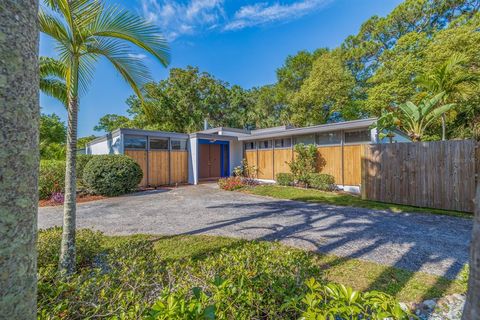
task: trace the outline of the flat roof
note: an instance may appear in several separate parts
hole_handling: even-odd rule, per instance
[[[281,137],[297,135],[309,134],[314,133],[334,131],[343,130],[352,130],[369,128],[373,124],[374,124],[377,118],[369,118],[367,119],[363,119],[333,123],[297,128],[287,128],[282,131],[275,131],[271,132],[267,131],[253,135],[247,136],[243,136],[238,138],[239,141],[243,141],[263,139]]]
[[[121,134],[144,136],[164,138],[169,138],[188,139],[190,135],[183,133],[170,132],[162,131],[150,130],[136,129],[124,128],[120,128],[97,138],[86,144],[89,146],[111,139],[120,135]]]

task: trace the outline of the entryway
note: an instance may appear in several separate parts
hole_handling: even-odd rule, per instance
[[[203,139],[199,140],[199,180],[215,180],[224,177],[229,176],[229,145],[228,141],[214,141]]]

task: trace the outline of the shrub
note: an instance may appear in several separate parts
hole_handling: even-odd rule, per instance
[[[318,152],[316,147],[313,145],[296,144],[294,150],[296,155],[292,161],[288,163],[288,164],[296,182],[303,184],[308,184],[308,179],[310,174],[316,172],[317,168],[317,162]]]
[[[309,187],[316,189],[327,191],[331,191],[335,189],[335,184],[334,186],[335,181],[333,176],[328,174],[314,173],[313,173],[309,175],[308,182]]]
[[[87,163],[94,157],[94,155],[78,154],[76,160],[76,171],[77,187],[81,188],[85,188],[85,184],[83,180],[83,175],[84,169]]]
[[[232,177],[222,178],[218,180],[218,184],[221,189],[229,191],[237,190],[242,188],[245,187],[245,183],[244,183],[242,178],[237,176],[236,177]]]
[[[289,173],[278,173],[276,176],[276,183],[282,186],[290,186],[294,184],[294,178],[293,174]]]
[[[257,170],[256,166],[252,166],[248,165],[247,159],[243,159],[241,165],[234,168],[233,171],[233,176],[242,177],[254,178],[256,176],[256,172]]]
[[[57,160],[41,160],[40,162],[39,179],[38,183],[39,187],[39,199],[48,199],[55,193],[64,193],[65,173],[65,161]]]
[[[87,187],[94,192],[102,195],[113,196],[124,194],[135,190],[143,177],[143,173],[139,165],[132,159],[124,155],[100,155],[92,158],[85,166],[83,173],[83,180]]]

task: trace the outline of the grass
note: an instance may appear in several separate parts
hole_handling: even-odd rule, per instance
[[[459,280],[452,280],[419,272],[413,272],[356,259],[340,258],[336,256],[312,253],[311,258],[321,271],[321,278],[326,281],[340,283],[351,287],[357,290],[379,290],[395,296],[399,301],[410,302],[417,302],[432,298],[437,298],[446,294],[461,293],[466,292],[466,283]],[[163,237],[148,235],[135,235],[133,236],[122,236],[106,237],[107,241],[106,245],[116,245],[120,242],[135,239],[147,239],[154,242],[154,250],[164,259],[173,261],[184,259],[200,260],[210,255],[215,254],[224,248],[233,248],[245,245],[247,240],[200,235],[163,236]]]
[[[473,216],[471,213],[427,208],[423,208],[397,204],[385,203],[362,199],[358,196],[339,192],[326,192],[313,189],[305,189],[293,187],[287,187],[275,185],[263,185],[245,189],[244,192],[262,196],[266,196],[281,199],[286,199],[307,202],[331,204],[332,205],[358,207],[379,210],[387,210],[398,213],[401,212],[413,212],[435,214],[471,219]]]

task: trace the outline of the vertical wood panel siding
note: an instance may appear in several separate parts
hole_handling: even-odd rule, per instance
[[[163,151],[153,150],[149,152],[148,156],[149,158],[149,173],[148,177],[149,179],[148,184],[151,186],[158,186],[165,185],[169,184],[169,151]]]
[[[367,199],[386,202],[458,211],[473,212],[474,208],[473,200],[475,195],[476,175],[479,168],[478,150],[476,142],[469,140],[462,141],[447,141],[412,143],[381,144],[365,146],[364,155],[362,162],[362,196]]]
[[[344,170],[343,174],[344,182],[343,184],[349,186],[359,186],[361,183],[361,164],[363,152],[365,145],[361,144],[359,145],[345,145],[343,152],[343,162]]]
[[[342,146],[329,146],[327,147],[318,147],[317,170],[321,173],[329,174],[333,176],[335,180],[335,184],[339,185],[343,184],[342,177]]]
[[[245,159],[247,162],[248,166],[253,167],[258,167],[257,164],[257,151],[255,150],[246,150],[245,153]],[[254,177],[251,178],[255,178],[256,177],[256,173]]]
[[[274,152],[274,176],[279,173],[290,173],[290,168],[288,164],[288,163],[292,161],[292,152],[291,148],[287,149],[275,149]]]
[[[258,178],[261,179],[273,180],[274,179],[273,174],[273,150],[258,150]]]
[[[143,172],[143,177],[139,185],[139,186],[144,187],[148,185],[147,176],[147,151],[145,150],[125,150],[125,154],[133,159],[138,163],[141,168]]]
[[[171,167],[171,171],[170,175],[171,179],[170,183],[186,183],[188,180],[188,151],[171,151],[170,155],[171,159],[170,161]]]

